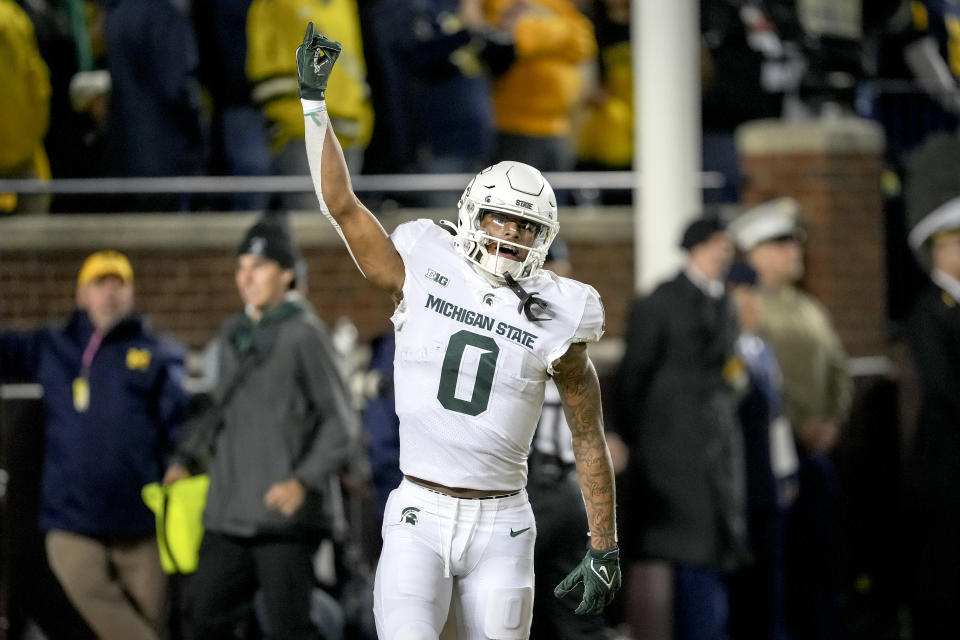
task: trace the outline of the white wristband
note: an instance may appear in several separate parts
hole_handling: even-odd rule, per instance
[[[308,115],[314,113],[326,110],[325,100],[313,100],[301,98],[301,101],[304,115]]]

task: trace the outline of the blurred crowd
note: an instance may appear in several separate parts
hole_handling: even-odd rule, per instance
[[[887,135],[885,194],[890,228],[908,235],[916,262],[929,277],[904,325],[922,380],[919,423],[905,502],[913,523],[899,611],[872,637],[923,640],[956,637],[960,574],[957,513],[960,406],[960,199],[960,143],[954,135],[960,110],[960,6],[948,1],[700,0],[703,168],[724,174],[725,187],[705,197],[705,211],[676,241],[686,260],[677,275],[633,302],[622,355],[604,383],[608,436],[617,476],[625,590],[599,621],[549,626],[565,614],[537,603],[533,637],[705,640],[829,640],[858,637],[839,572],[841,527],[834,453],[855,394],[846,354],[825,307],[800,289],[806,243],[801,206],[789,197],[769,201],[731,218],[708,205],[737,203],[740,182],[733,131],[754,118],[866,117],[878,121]],[[306,301],[304,269],[282,211],[317,208],[313,192],[220,195],[0,195],[0,212],[270,210],[237,248],[237,286],[245,312],[227,319],[210,349],[209,398],[187,397],[183,349],[133,313],[134,266],[116,251],[92,254],[77,276],[77,310],[63,328],[0,335],[0,375],[5,381],[33,379],[44,386],[47,438],[40,526],[50,567],[88,628],[74,628],[71,638],[371,638],[370,569],[386,495],[399,483],[397,421],[392,409],[393,336],[378,338],[361,368],[349,366],[350,336],[327,330]],[[630,0],[0,0],[0,178],[38,178],[307,175],[295,55],[308,20],[344,45],[326,104],[352,173],[473,173],[499,159],[519,160],[548,171],[630,169],[633,158]],[[191,576],[164,577],[156,551],[155,521],[138,495],[143,485],[164,479],[169,485],[207,467],[232,484],[210,488],[205,555],[218,559]],[[553,508],[558,530],[578,526],[580,515],[551,504],[572,467],[558,440],[541,448],[539,436],[530,457],[533,508]],[[450,196],[373,193],[371,200],[416,206],[450,204]],[[262,497],[245,492],[272,463],[294,470]],[[309,598],[293,607],[277,576],[294,573]],[[278,437],[265,441],[242,427],[276,422]],[[108,443],[111,465],[82,430],[92,428]],[[583,193],[558,191],[559,205],[577,204]],[[562,243],[550,269],[570,269]],[[290,355],[303,347],[322,355],[308,363]],[[561,553],[538,542],[538,564]],[[547,403],[542,424],[560,421]],[[606,203],[630,196],[607,191]]]
[[[0,119],[5,147],[0,162],[0,176],[10,178],[306,175],[293,49],[308,19],[343,43],[342,74],[334,77],[329,108],[352,171],[372,174],[473,172],[504,157],[527,162],[545,171],[630,168],[632,156],[632,81],[629,0],[234,0],[137,2],[133,0],[3,0],[3,70],[8,95]],[[875,119],[885,126],[892,168],[902,170],[906,155],[932,130],[953,130],[960,104],[957,91],[952,2],[844,1],[838,4],[779,0],[699,0],[704,169],[722,172],[726,184],[708,198],[736,202],[739,180],[732,134],[738,124],[761,117],[802,118],[840,112]],[[111,195],[5,196],[0,206],[4,212],[53,211],[221,210],[313,207],[310,191],[199,197],[188,194]],[[410,204],[434,204],[438,195],[426,195]]]

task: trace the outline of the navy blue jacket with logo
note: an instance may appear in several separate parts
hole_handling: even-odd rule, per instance
[[[92,537],[122,538],[149,535],[155,531],[155,518],[141,500],[141,486],[160,480],[188,410],[188,396],[183,385],[185,376],[184,349],[174,341],[151,332],[142,317],[134,315],[119,322],[104,337],[92,360],[88,377],[89,399],[86,411],[78,411],[74,402],[74,381],[81,374],[82,354],[93,333],[93,326],[85,312],[76,312],[65,326],[28,332],[0,334],[0,376],[5,380],[34,381],[42,385],[45,416],[45,443],[40,530],[60,529]]]

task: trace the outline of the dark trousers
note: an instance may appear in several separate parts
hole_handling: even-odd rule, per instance
[[[580,489],[575,471],[564,472],[555,480],[539,480],[533,464],[531,464],[531,477],[527,489],[537,525],[537,537],[534,550],[535,596],[531,637],[537,640],[576,640],[607,637],[603,617],[575,615],[574,611],[580,602],[582,591],[575,590],[561,600],[552,595],[554,588],[583,558],[586,552],[587,519]]]
[[[944,461],[917,471],[925,476],[923,483],[913,488],[909,510],[911,534],[909,552],[905,555],[909,559],[912,583],[913,640],[937,640],[957,637],[960,626],[960,539],[960,504],[958,471],[943,469]],[[944,447],[945,451],[957,450]]]
[[[840,618],[840,584],[837,569],[840,560],[839,521],[835,470],[827,454],[811,455],[799,451],[799,492],[788,521],[786,561],[787,611],[791,634],[795,637],[812,640],[835,640],[841,637]]]
[[[729,613],[729,601],[727,587],[724,575],[721,570],[682,564],[674,564],[674,613],[675,639],[680,640],[724,640],[728,639],[727,628]]]
[[[960,540],[955,529],[931,523],[916,550],[914,567],[913,640],[937,640],[957,636],[960,598]],[[946,517],[956,518],[955,513]]]
[[[739,640],[788,640],[785,605],[785,533],[788,511],[771,505],[763,509],[753,509],[749,519],[750,547],[752,562],[736,571],[730,578],[730,636]]]
[[[311,558],[317,545],[287,540],[234,537],[207,531],[204,536],[200,551],[198,569],[191,577],[188,593],[188,614],[193,638],[205,640],[233,639],[237,637],[237,612],[246,609],[258,588],[262,590],[266,612],[274,638],[286,640],[315,640],[321,637],[310,619],[310,595],[315,582]]]

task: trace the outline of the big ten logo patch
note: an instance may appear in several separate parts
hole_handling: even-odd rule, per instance
[[[432,269],[428,269],[426,273],[426,278],[432,280],[436,282],[442,286],[446,287],[448,283],[448,278],[439,273]]]

